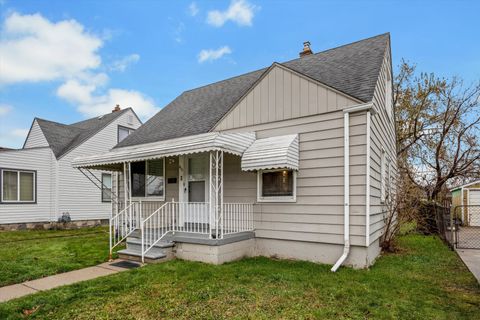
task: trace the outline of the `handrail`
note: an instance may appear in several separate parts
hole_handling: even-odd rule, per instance
[[[113,249],[125,240],[137,227],[136,225],[138,212],[137,211],[137,202],[133,202],[109,219],[109,258],[111,261],[112,257]]]
[[[174,224],[174,217],[169,221],[167,215],[166,217],[162,216],[154,218],[156,215],[166,212],[165,208],[169,208],[174,202],[166,202],[146,218],[141,220],[140,226],[141,232],[141,255],[142,263],[144,263],[145,255],[148,251],[152,249],[164,236],[173,230]],[[147,224],[151,226],[150,233],[148,237],[150,241],[147,246],[146,239],[147,235],[145,231],[145,227]],[[169,210],[173,213],[172,209],[173,205]]]

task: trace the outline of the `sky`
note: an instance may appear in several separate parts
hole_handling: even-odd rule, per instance
[[[469,83],[480,80],[480,25],[478,21],[480,1],[269,1],[247,0],[211,1],[125,1],[121,0],[45,1],[22,1],[0,0],[0,147],[21,148],[32,122],[35,117],[68,124],[109,112],[117,104],[124,108],[132,106],[142,120],[146,120],[184,91],[281,62],[296,58],[303,47],[303,41],[310,40],[312,51],[317,52],[387,32],[391,34],[392,53],[394,69],[404,59],[416,64],[418,71],[433,72],[444,77],[459,76]]]

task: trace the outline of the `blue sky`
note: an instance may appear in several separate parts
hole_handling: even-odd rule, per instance
[[[23,1],[0,0],[0,146],[20,148],[34,116],[64,123],[70,123],[107,112],[117,103],[123,106],[132,106],[142,118],[146,119],[168,103],[183,91],[270,65],[274,61],[282,62],[297,57],[303,41],[309,40],[316,52],[386,32],[391,32],[393,61],[395,67],[404,58],[417,64],[420,71],[434,72],[443,76],[457,75],[469,82],[480,80],[480,49],[478,16],[480,1],[268,1],[246,0],[221,1]]]

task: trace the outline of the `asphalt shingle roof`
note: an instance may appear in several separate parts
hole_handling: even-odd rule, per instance
[[[254,84],[258,81],[269,68],[265,68],[184,92],[133,133],[114,148],[158,141],[209,132],[217,123]],[[286,67],[294,70],[361,101],[367,102],[372,100],[376,83],[389,41],[389,33],[377,36],[282,63]]]
[[[127,108],[120,111],[111,113],[68,125],[38,118],[35,119],[40,127],[49,145],[57,159],[69,151],[75,148],[98,132],[114,120],[131,108]]]

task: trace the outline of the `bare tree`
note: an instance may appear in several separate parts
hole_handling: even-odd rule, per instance
[[[436,199],[448,183],[456,179],[461,180],[480,176],[480,84],[465,86],[462,81],[457,78],[447,79],[439,78],[432,74],[421,74],[415,77],[415,67],[403,62],[396,78],[394,87],[397,123],[397,144],[398,160],[401,175],[406,175],[414,183],[425,190],[429,199]]]

